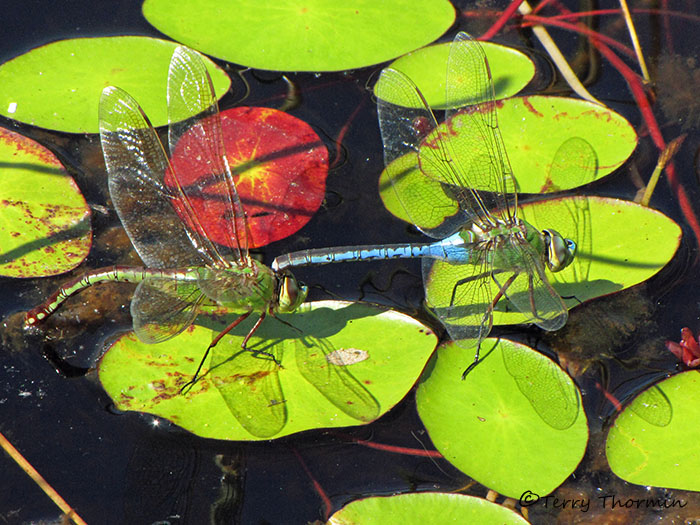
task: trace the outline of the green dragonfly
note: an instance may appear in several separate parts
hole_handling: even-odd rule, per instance
[[[94,270],[70,281],[25,316],[25,326],[35,325],[50,316],[68,297],[92,285],[109,281],[138,283],[130,307],[135,335],[144,343],[157,343],[173,338],[192,324],[202,307],[221,306],[243,313],[213,338],[191,381],[182,387],[183,393],[196,382],[207,356],[222,338],[254,312],[260,315],[243,340],[238,353],[218,346],[217,368],[209,373],[234,415],[252,434],[266,437],[277,433],[287,421],[278,374],[280,350],[269,344],[269,351],[248,349],[248,343],[267,315],[293,312],[305,299],[308,291],[287,271],[274,271],[250,257],[248,223],[226,155],[216,94],[201,56],[182,45],[173,52],[168,75],[168,140],[173,159],[169,160],[163,145],[139,104],[126,92],[112,85],[103,90],[99,106],[100,135],[107,170],[110,195],[125,230],[146,267],[108,267]],[[353,401],[366,412],[356,409],[351,415],[368,422],[379,412],[373,397],[358,387],[343,366],[332,367],[325,362],[324,379],[312,383],[327,399],[344,405]],[[197,159],[198,168],[193,177],[182,164],[182,158]],[[317,358],[303,359],[299,362],[321,367]],[[304,377],[321,378],[317,370],[307,370]],[[307,344],[311,348],[307,355],[318,354],[318,345]],[[262,399],[249,401],[253,391]],[[223,237],[227,242],[220,244],[211,239]]]
[[[558,272],[573,263],[577,248],[576,242],[551,229],[539,230],[518,216],[518,202],[515,182],[498,124],[494,88],[488,61],[480,44],[465,33],[459,33],[451,44],[446,73],[447,101],[458,101],[463,108],[447,110],[444,123],[440,125],[417,87],[405,74],[390,67],[382,71],[380,79],[387,91],[402,99],[402,107],[378,98],[378,112],[387,174],[406,213],[421,231],[439,240],[432,243],[349,247],[307,250],[280,256],[272,264],[273,269],[281,270],[294,266],[356,260],[421,257],[427,303],[446,328],[452,340],[477,340],[474,360],[464,372],[463,377],[478,363],[481,342],[491,332],[494,311],[506,302],[525,316],[525,322],[533,322],[545,330],[557,330],[566,323],[568,312],[563,300],[551,285],[545,271]],[[583,180],[589,183],[596,169],[595,154],[584,139],[572,139],[560,148],[552,166],[562,170],[568,164],[564,156],[574,155]],[[412,170],[421,173],[426,182],[406,188],[402,181]],[[440,265],[458,268],[460,278],[440,280]],[[446,194],[455,204],[447,215],[433,203],[445,201]],[[425,227],[426,222],[435,223],[435,215],[442,219],[436,226]],[[441,302],[431,300],[436,294],[442,298]]]

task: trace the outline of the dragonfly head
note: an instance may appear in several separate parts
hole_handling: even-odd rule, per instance
[[[555,230],[549,229],[541,230],[544,235],[546,248],[546,263],[551,272],[557,272],[569,266],[573,261],[576,255],[577,245],[573,240],[565,238]]]
[[[278,305],[277,311],[281,313],[289,313],[294,311],[305,301],[308,294],[308,290],[307,286],[299,284],[295,277],[290,274],[282,274],[279,278]]]

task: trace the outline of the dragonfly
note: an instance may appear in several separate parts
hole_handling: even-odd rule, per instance
[[[539,230],[518,216],[518,197],[514,178],[498,123],[493,81],[488,61],[481,45],[462,31],[451,44],[446,70],[446,93],[448,101],[459,101],[460,108],[448,109],[440,126],[421,92],[410,78],[394,68],[383,69],[379,80],[388,91],[401,98],[403,105],[392,104],[378,96],[378,118],[383,143],[386,172],[400,202],[410,219],[422,232],[438,240],[430,243],[359,246],[304,250],[280,256],[272,264],[273,269],[280,271],[291,267],[345,261],[421,257],[427,303],[455,342],[477,340],[474,360],[463,372],[462,379],[477,365],[482,341],[492,330],[494,312],[505,302],[523,314],[526,322],[531,322],[548,331],[558,330],[567,322],[568,312],[562,299],[549,282],[546,271],[559,272],[574,262],[578,244],[552,229]],[[552,165],[560,167],[566,164],[563,156],[578,152],[583,178],[588,178],[595,169],[595,154],[583,139],[569,141],[561,148]],[[405,188],[404,179],[411,170],[418,170],[427,183]],[[441,265],[457,269],[458,279],[440,280]],[[456,204],[446,218],[435,202],[445,202],[445,195]],[[431,300],[437,290],[442,302]],[[442,217],[436,226],[434,216]],[[581,144],[589,147],[581,152]]]
[[[195,181],[186,183],[180,167],[169,160],[164,147],[146,115],[134,98],[118,87],[110,86],[103,90],[99,104],[100,137],[108,176],[109,192],[122,224],[145,267],[111,266],[90,271],[66,283],[40,305],[25,315],[25,326],[35,326],[56,311],[67,298],[94,284],[112,281],[138,283],[130,307],[135,335],[144,343],[155,344],[176,336],[192,324],[203,306],[222,306],[243,313],[212,340],[191,382],[195,381],[210,350],[229,332],[255,311],[259,317],[243,341],[243,349],[267,315],[293,312],[304,302],[308,290],[289,273],[273,271],[250,256],[248,248],[250,233],[246,217],[225,152],[217,99],[206,67],[197,52],[180,45],[173,53],[169,69],[167,90],[169,127],[168,140],[171,153],[179,150],[186,157],[198,156],[205,168]],[[221,239],[222,229],[226,243],[219,244],[211,240],[218,234]],[[221,216],[228,220],[213,221]]]
[[[377,418],[380,406],[370,392],[348,371],[347,362],[331,362],[329,358],[336,353],[328,340],[298,333],[279,314],[293,313],[305,301],[308,291],[288,270],[275,271],[252,258],[248,250],[252,240],[245,212],[225,150],[217,99],[203,60],[198,53],[180,45],[173,53],[168,74],[168,140],[171,159],[139,104],[126,92],[116,87],[105,87],[99,103],[100,136],[107,170],[110,195],[125,230],[146,267],[115,266],[93,270],[67,283],[26,315],[25,325],[33,326],[49,317],[68,297],[92,285],[110,281],[138,283],[130,307],[135,335],[144,343],[158,343],[170,339],[189,327],[203,308],[220,306],[242,314],[221,330],[207,348],[193,376],[179,391],[185,395],[198,379],[208,355],[213,353],[207,374],[240,424],[254,436],[266,438],[276,435],[287,423],[286,404],[280,381],[281,357],[287,349],[295,354],[298,372],[335,407],[363,423]],[[238,326],[244,335],[240,348],[233,350],[219,341]],[[283,334],[261,326],[267,315],[276,317],[289,329]],[[240,324],[255,312],[259,315],[250,328]],[[183,165],[183,159],[197,159],[196,167]]]

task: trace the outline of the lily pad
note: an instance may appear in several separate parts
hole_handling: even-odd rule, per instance
[[[34,141],[9,130],[0,129],[0,163],[3,167],[0,177],[0,245],[2,249],[0,256],[0,275],[12,277],[35,277],[55,275],[69,271],[79,265],[85,258],[90,250],[92,238],[89,207],[74,181],[68,174],[58,160],[50,151]]]
[[[615,474],[631,483],[683,490],[700,491],[700,480],[697,474],[700,470],[700,451],[697,444],[700,440],[700,429],[697,424],[700,413],[700,372],[694,370],[681,373],[660,382],[641,393],[619,414],[609,432],[606,444],[606,454],[610,467]]]
[[[444,109],[457,106],[457,100],[446,101],[446,69],[451,43],[449,42],[425,47],[407,54],[393,62],[388,66],[405,74],[416,84],[430,107],[436,109]],[[535,70],[533,62],[523,53],[509,47],[487,42],[480,42],[489,62],[493,77],[496,98],[501,99],[513,96],[526,86],[534,76]],[[380,77],[374,87],[374,92],[377,97],[393,104],[411,106],[410,101],[404,100],[399,92],[392,91],[390,86]]]
[[[0,66],[0,114],[19,121],[50,129],[75,133],[98,133],[97,107],[103,87],[111,85],[120,87],[137,99],[155,127],[168,123],[165,105],[167,76],[170,59],[177,43],[147,37],[125,36],[72,39],[55,42],[34,49],[5,63]],[[222,96],[230,88],[230,78],[210,60],[205,60],[218,96]]]
[[[597,158],[595,181],[610,173],[622,165],[636,148],[638,138],[634,129],[626,119],[614,111],[590,102],[571,98],[547,96],[512,97],[499,105],[498,120],[519,191],[523,193],[536,193],[549,190],[548,178],[556,152],[569,138],[578,137],[585,139],[593,149]],[[566,170],[559,170],[556,190],[566,190],[591,181],[565,180]]]
[[[587,421],[581,402],[580,393],[570,377],[548,358],[523,345],[504,340],[486,339],[482,342],[482,360],[463,381],[462,372],[473,359],[477,342],[462,341],[439,347],[436,357],[419,384],[416,396],[418,412],[436,448],[455,466],[480,483],[506,496],[517,498],[527,490],[543,495],[551,492],[573,472],[584,455],[588,437]]]
[[[578,248],[575,260],[568,268],[556,273],[546,272],[551,283],[569,309],[590,299],[619,291],[649,279],[669,262],[678,248],[682,233],[678,225],[661,213],[634,203],[610,198],[577,196],[545,200],[522,205],[519,216],[539,229],[550,228],[575,241]],[[465,272],[460,266],[436,261],[425,283],[427,301],[436,308],[445,307],[450,304],[453,289]],[[506,300],[501,300],[495,307],[493,324],[518,324],[526,321],[524,315],[514,310]],[[465,308],[486,311],[486,304],[468,304]]]
[[[528,523],[523,517],[513,510],[486,500],[467,495],[430,492],[423,493],[403,494],[385,497],[372,497],[355,500],[332,515],[328,521],[328,525],[381,525],[400,522],[404,525],[423,525],[427,523],[435,523],[435,517],[440,516],[439,523],[471,523],[509,525],[524,525]]]
[[[598,105],[576,99],[556,97],[533,96],[510,98],[499,103],[498,116],[501,131],[518,189],[522,193],[543,193],[574,188],[601,178],[610,173],[624,163],[636,147],[637,136],[629,122],[620,115]],[[391,167],[382,171],[379,181],[380,197],[389,211],[402,220],[415,223],[420,228],[431,229],[455,212],[456,202],[446,195],[437,179],[424,176],[419,167],[418,155],[411,153],[395,160]],[[389,170],[395,173],[400,163],[402,185],[391,184]],[[453,119],[469,119],[469,113],[459,113]],[[469,130],[470,126],[466,122],[458,129]],[[442,124],[435,132],[446,133]],[[399,202],[397,191],[404,202],[403,207]],[[488,191],[494,188],[475,188]],[[405,207],[410,207],[410,217]],[[458,128],[451,125],[450,130]]]
[[[237,316],[226,315],[225,323],[199,315],[196,325],[166,342],[150,345],[141,343],[131,334],[122,337],[112,345],[99,364],[100,381],[119,409],[146,412],[160,416],[202,437],[232,440],[253,440],[275,438],[314,428],[338,427],[363,424],[379,417],[403,398],[419,376],[436,343],[436,337],[430,330],[408,316],[373,306],[345,302],[324,301],[303,305],[297,313],[267,319],[249,340],[247,347],[259,355],[241,349],[241,344],[253,325],[251,318],[239,325],[215,347],[197,383],[183,395],[179,390],[191,379],[204,352],[215,334]],[[268,356],[274,355],[281,367]]]
[[[249,107],[237,107],[221,112],[222,131],[229,163],[234,176],[236,188],[247,213],[250,231],[249,240],[251,248],[262,246],[293,234],[307,223],[321,204],[325,195],[325,182],[328,171],[328,152],[322,140],[307,123],[284,112],[269,108]],[[202,180],[212,176],[210,163],[199,154],[199,148],[189,146],[198,142],[197,129],[193,128],[181,137],[171,159],[173,167],[179,175],[179,184],[207,187]],[[211,225],[223,224],[229,220],[227,202],[221,195],[225,188],[211,186],[198,198],[193,198],[190,203],[200,217],[208,217]],[[214,241],[225,245],[230,237],[227,227],[211,227],[207,228]],[[184,152],[195,151],[195,156],[186,157]]]
[[[142,7],[145,18],[161,32],[196,49],[237,64],[260,69],[292,71],[334,71],[364,67],[386,61],[430,43],[450,27],[454,20],[455,10],[447,0],[429,0],[417,4],[409,0],[357,0],[351,3],[339,3],[334,0],[316,0],[263,3],[253,0],[238,0],[225,3],[214,0],[146,0]]]

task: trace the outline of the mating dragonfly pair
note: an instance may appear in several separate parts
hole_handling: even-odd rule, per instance
[[[270,268],[249,256],[249,231],[246,216],[224,148],[217,99],[200,55],[182,46],[175,49],[168,76],[169,152],[185,148],[184,154],[197,155],[209,164],[207,175],[186,184],[179,167],[170,162],[158,136],[135,100],[120,88],[108,87],[103,91],[99,107],[100,134],[108,174],[110,195],[130,240],[146,266],[141,268],[113,267],[91,271],[63,286],[42,304],[27,313],[25,323],[33,326],[52,314],[67,297],[91,285],[106,281],[139,282],[131,303],[134,331],[141,341],[154,344],[175,336],[193,323],[202,305],[214,303],[244,313],[213,339],[206,353],[252,312],[260,316],[243,343],[243,347],[267,315],[294,311],[305,299],[308,291],[288,271],[293,266],[378,258],[421,257],[426,280],[437,260],[459,266],[464,275],[447,293],[450,303],[433,309],[454,340],[477,339],[477,355],[464,374],[479,362],[479,345],[492,328],[494,310],[499,301],[506,300],[542,329],[557,330],[567,321],[567,308],[548,280],[546,270],[557,272],[572,263],[577,245],[553,230],[538,230],[519,217],[515,183],[497,121],[493,82],[484,51],[480,44],[461,32],[451,45],[446,76],[447,100],[460,100],[468,108],[447,110],[445,124],[439,125],[419,90],[410,79],[396,69],[386,68],[379,79],[407,102],[405,107],[378,100],[378,111],[387,172],[407,213],[424,233],[440,240],[433,243],[317,249],[277,257]],[[421,227],[416,199],[426,199],[431,207],[431,194],[421,189],[410,200],[399,188],[405,169],[397,160],[408,154],[414,155],[417,168],[456,202],[458,211],[434,228]],[[209,219],[222,213],[208,209],[224,200],[226,223],[213,225]],[[229,241],[223,245],[212,240],[222,227]],[[207,353],[189,383],[196,381]],[[216,187],[216,200],[207,196]],[[167,227],[153,228],[154,220]],[[482,305],[465,310],[464,305]],[[272,355],[258,356],[274,360]]]

